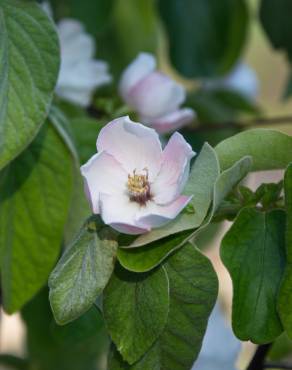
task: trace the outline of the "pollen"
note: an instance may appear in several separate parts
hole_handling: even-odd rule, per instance
[[[134,170],[132,175],[128,174],[128,179],[127,186],[130,200],[138,203],[141,205],[145,205],[147,201],[151,199],[150,186],[148,178],[148,169],[145,168],[144,170],[143,168],[144,174],[138,174],[136,173],[136,169]]]

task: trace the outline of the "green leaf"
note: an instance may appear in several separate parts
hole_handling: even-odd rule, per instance
[[[190,234],[190,231],[186,232],[183,232],[173,235],[167,237],[150,243],[138,248],[119,248],[117,254],[118,259],[123,267],[130,271],[137,272],[146,272],[152,269],[158,265],[174,251],[182,246],[187,238]]]
[[[1,172],[0,179],[0,252],[1,276],[4,305],[5,310],[10,313],[17,311],[25,303],[45,284],[59,254],[62,240],[64,226],[67,219],[72,185],[72,161],[70,153],[53,127],[45,125],[37,137],[27,149]]]
[[[106,349],[108,340],[102,317],[98,310],[94,307],[81,317],[73,322],[65,326],[59,326],[55,323],[53,315],[50,308],[48,297],[48,288],[44,289],[27,304],[21,312],[26,331],[26,350],[29,361],[29,369],[48,370],[78,370],[82,369],[91,370],[95,370],[100,369],[98,362]]]
[[[87,221],[81,230],[76,240],[67,248],[51,275],[49,281],[51,306],[57,323],[62,325],[74,320],[87,311],[94,303],[97,297],[101,294],[109,279],[114,268],[114,262],[117,246],[117,242],[107,237],[102,238],[99,232],[102,231],[99,222],[94,218]]]
[[[245,131],[227,139],[217,145],[215,149],[218,155],[220,163],[222,169],[226,169],[239,159],[247,155],[252,156],[253,160],[252,171],[279,169],[285,168],[292,160],[292,137],[277,131],[266,129],[253,129]]]
[[[174,234],[182,231],[196,228],[200,226],[206,216],[212,200],[212,192],[214,184],[220,172],[218,161],[215,151],[208,143],[205,143],[192,168],[187,185],[183,193],[186,195],[194,195],[190,203],[194,210],[194,213],[182,212],[176,219],[165,226],[138,237],[129,247],[139,247],[172,234]]]
[[[238,182],[242,180],[250,170],[252,161],[250,157],[244,157],[230,168],[222,173],[217,179],[213,188],[213,204],[211,209],[203,223],[193,232],[181,232],[174,236],[169,236],[138,248],[124,248],[118,250],[118,259],[125,268],[131,271],[138,272],[148,271],[156,266],[175,250],[179,248],[186,243],[187,240],[190,240],[196,236],[208,226],[212,219],[216,211],[223,200]],[[204,184],[200,185],[204,188]]]
[[[289,58],[292,58],[292,47],[291,43],[292,33],[292,27],[290,15],[292,11],[292,4],[290,0],[261,0],[260,13],[260,18],[264,29],[270,41],[274,48],[284,51],[288,54]]]
[[[81,163],[87,162],[96,152],[96,143],[98,135],[100,131],[106,122],[97,120],[89,117],[80,117],[69,120],[70,122],[74,138]]]
[[[147,369],[164,370],[168,369],[175,370],[189,370],[194,362],[199,353],[209,317],[217,298],[218,286],[217,276],[209,260],[204,256],[191,244],[187,244],[181,249],[168,259],[164,267],[166,270],[169,281],[170,304],[168,318],[166,326],[159,338],[149,351],[136,363],[131,366],[126,364],[116,352],[114,356],[110,361],[109,370],[143,370]]]
[[[248,12],[245,0],[222,0],[218,1],[208,0],[159,0],[158,4],[160,13],[165,26],[169,40],[170,57],[173,64],[181,74],[190,78],[215,76],[219,74],[226,73],[235,63],[239,56],[245,41],[248,21]]]
[[[240,212],[233,225],[223,239],[221,249],[221,257],[232,278],[234,291],[232,320],[233,324],[233,329],[238,338],[244,341],[248,340],[260,344],[272,342],[283,331],[276,307],[278,292],[285,264],[285,212],[280,210],[274,210],[268,213],[260,212],[252,208],[245,208]]]
[[[169,306],[169,282],[165,271],[161,268],[150,273],[144,274],[136,274],[128,272],[118,265],[104,293],[103,306],[104,315],[109,332],[113,341],[124,358],[128,363],[132,364],[140,359],[150,348],[163,331],[167,321]]]
[[[0,74],[0,169],[24,150],[36,135],[48,112],[57,78],[59,66],[59,51],[57,37],[54,26],[38,5],[33,2],[28,2],[17,0],[0,0],[0,57],[1,61]]]
[[[292,303],[292,164],[289,165],[285,173],[284,182],[285,202],[287,218],[286,235],[286,244],[287,264],[283,280],[280,291],[279,298],[278,308],[281,319],[285,330],[290,338],[292,338],[292,316],[290,307]]]

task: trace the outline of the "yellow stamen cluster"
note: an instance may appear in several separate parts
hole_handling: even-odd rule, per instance
[[[130,198],[130,200],[135,201],[142,205],[143,205],[151,198],[150,191],[150,187],[148,179],[148,170],[144,168],[145,174],[137,174],[135,169],[132,175],[128,174],[128,179],[127,186]]]

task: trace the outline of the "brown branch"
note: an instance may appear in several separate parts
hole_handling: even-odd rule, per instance
[[[258,346],[258,347],[250,363],[247,368],[247,370],[261,370],[265,369],[265,362],[266,356],[271,346],[271,344],[272,343],[268,344]]]

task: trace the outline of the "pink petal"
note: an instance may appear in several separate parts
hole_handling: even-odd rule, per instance
[[[154,56],[148,53],[140,53],[136,59],[127,67],[122,76],[119,86],[119,90],[121,95],[127,103],[129,92],[136,84],[150,73],[156,68],[156,62]]]
[[[195,117],[195,113],[192,109],[188,108],[185,108],[177,110],[174,112],[169,114],[158,119],[153,120],[150,124],[158,133],[162,134],[174,131],[188,124],[193,121]]]
[[[159,205],[152,202],[145,206],[145,207],[140,214],[137,220],[137,224],[143,227],[154,228],[160,227],[172,220],[176,218],[177,216],[187,204],[188,204],[192,197],[182,195],[178,197],[175,201],[167,205]]]
[[[121,117],[109,123],[101,130],[97,140],[97,147],[98,151],[106,151],[117,159],[122,165],[128,174],[132,174],[135,169],[138,173],[143,171],[147,167],[149,175],[149,180],[152,181],[156,178],[161,166],[161,161],[162,149],[158,134],[152,129],[130,120],[129,117]]]
[[[139,211],[140,207],[138,203],[131,202],[126,194],[120,195],[114,195],[100,194],[100,204],[101,216],[105,224],[109,225],[113,228],[120,232],[128,234],[141,234],[151,230],[150,228],[142,226],[137,224],[136,220],[136,216]]]
[[[159,72],[153,72],[148,75],[133,87],[128,96],[128,104],[138,111],[138,112],[145,121],[145,123],[173,112],[185,101],[185,91],[182,85],[179,84],[167,76]]]
[[[86,164],[81,167],[81,172],[85,180],[85,187],[86,193],[92,206],[93,212],[97,214],[100,212],[99,205],[100,193],[107,194],[122,194],[126,191],[127,179],[127,174],[120,164],[112,156],[105,152],[101,152],[93,156]]]
[[[151,187],[154,197],[154,201],[159,204],[166,204],[173,201],[182,191],[185,185],[189,175],[190,165],[190,160],[195,154],[192,150],[191,146],[186,142],[182,135],[176,132],[171,137],[162,154],[162,166],[157,178]]]

